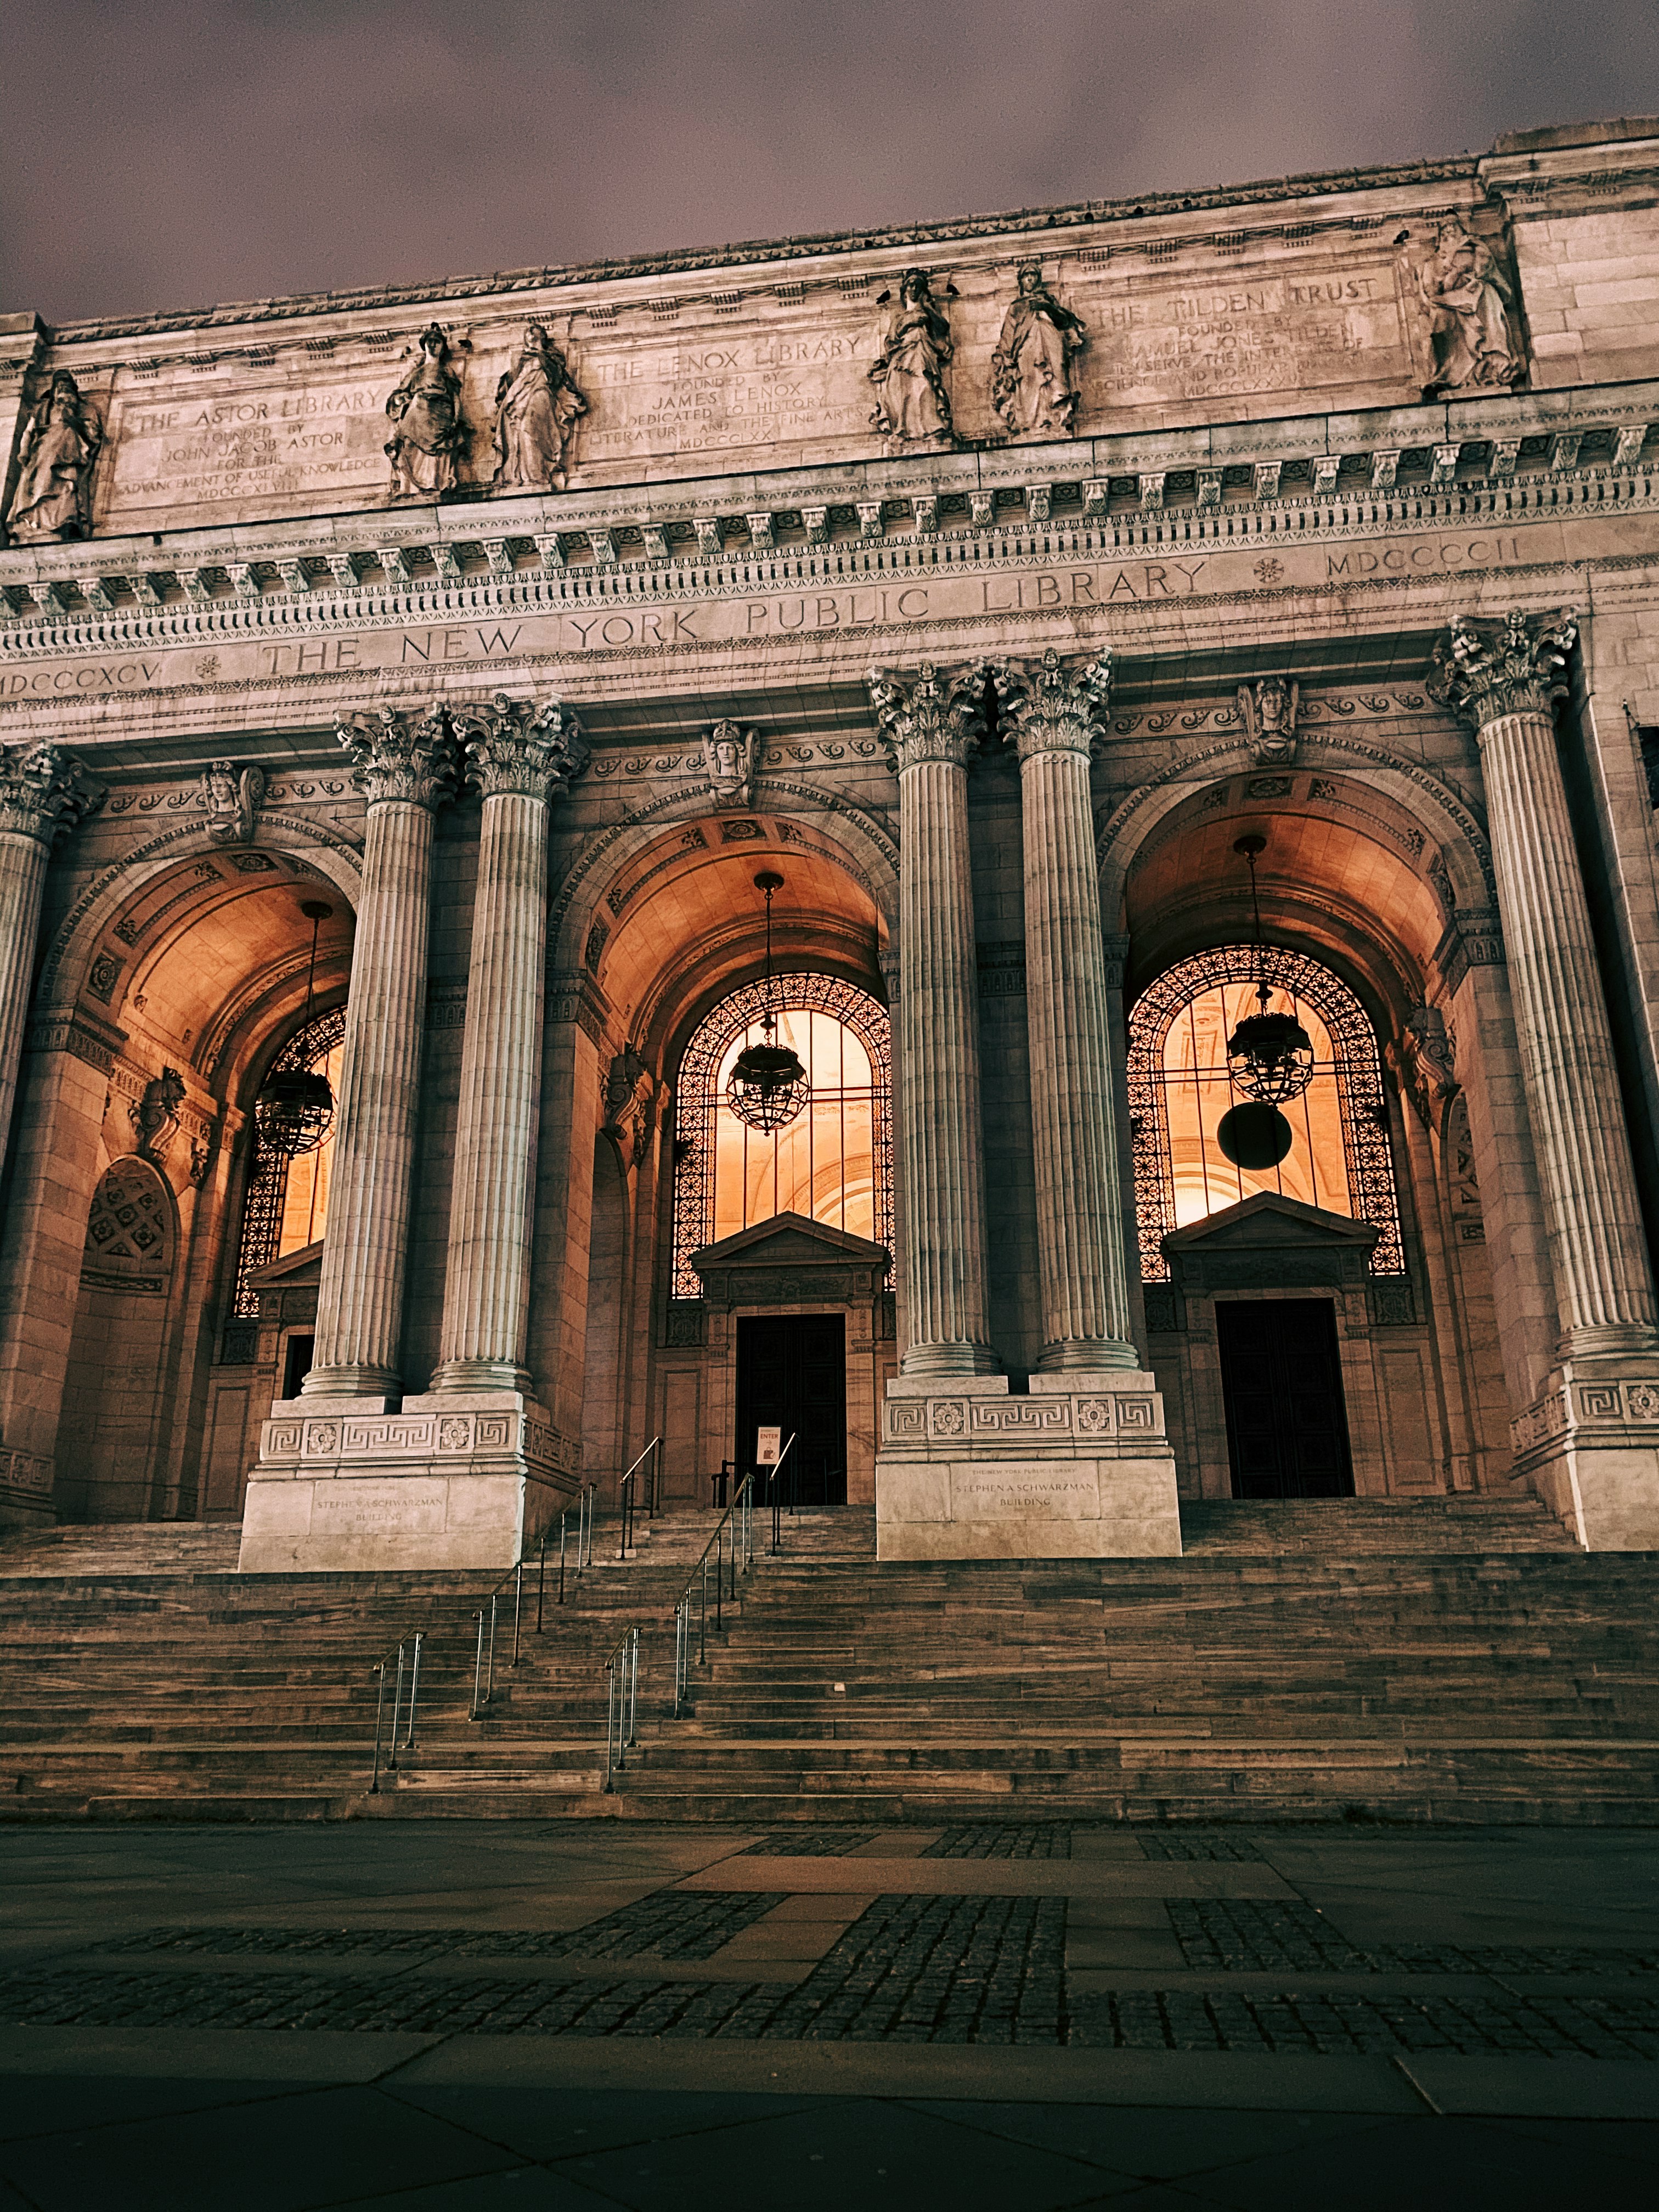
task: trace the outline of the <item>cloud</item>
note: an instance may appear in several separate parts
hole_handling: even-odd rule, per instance
[[[1517,0],[1456,8],[1396,0],[1048,0],[1024,9],[999,0],[822,0],[810,8],[764,0],[620,0],[577,8],[560,0],[147,0],[138,15],[114,0],[59,0],[9,12],[0,161],[0,310],[36,309],[50,320],[129,313],[915,220],[1479,150],[1505,128],[1659,107],[1653,0],[1609,0],[1597,8]]]

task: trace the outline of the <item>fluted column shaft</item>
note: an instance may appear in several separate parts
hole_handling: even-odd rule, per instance
[[[23,1043],[48,861],[53,843],[102,801],[102,791],[88,781],[72,758],[55,747],[43,745],[12,750],[0,747],[0,1167],[4,1163]]]
[[[530,1388],[526,1369],[530,1257],[544,1006],[548,826],[550,799],[578,763],[574,723],[555,706],[532,713],[502,702],[491,710],[459,718],[466,742],[469,775],[483,797],[439,1369],[430,1385],[434,1391]]]
[[[1536,629],[1517,616],[1496,636],[1484,625],[1459,623],[1437,656],[1444,671],[1435,689],[1474,723],[1482,754],[1498,896],[1542,1194],[1565,1356],[1651,1348],[1656,1341],[1655,1300],[1604,997],[1556,747],[1551,701],[1563,690],[1558,672],[1576,632],[1567,617]]]
[[[302,1386],[305,1395],[376,1398],[398,1393],[428,963],[434,810],[453,787],[454,742],[441,714],[416,725],[386,709],[374,723],[341,726],[368,803],[363,866],[336,1115],[313,1364]]]
[[[967,813],[967,726],[929,667],[909,690],[872,673],[872,691],[896,748],[900,793],[900,907],[897,1099],[905,1224],[902,1249],[908,1337],[902,1368],[906,1376],[945,1376],[994,1371],[988,1320],[988,1255],[975,956]]]
[[[1057,727],[1033,723],[1020,735],[1027,994],[1042,1340],[1039,1364],[1044,1370],[1139,1366],[1131,1333],[1110,1059],[1108,993],[1090,795],[1090,732],[1087,724],[1070,718]]]

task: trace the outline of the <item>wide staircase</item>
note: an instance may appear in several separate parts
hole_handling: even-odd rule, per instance
[[[0,1547],[0,1810],[12,1818],[252,1818],[592,1814],[785,1830],[799,1823],[1016,1820],[1648,1822],[1659,1807],[1659,1554],[1581,1554],[1534,1500],[1457,1497],[1431,1501],[1188,1505],[1185,1556],[1178,1560],[875,1564],[873,1517],[854,1508],[784,1517],[780,1553],[757,1516],[756,1561],[691,1673],[685,1714],[672,1717],[672,1607],[714,1523],[708,1513],[661,1517],[620,1562],[614,1524],[600,1523],[592,1566],[535,1621],[534,1575],[527,1571],[517,1668],[512,1667],[512,1586],[498,1597],[495,1696],[475,1718],[476,1613],[491,1577],[236,1575],[234,1529],[69,1530]],[[426,1629],[416,1743],[369,1792],[378,1657],[414,1626]],[[627,1625],[641,1628],[639,1739],[605,1788],[604,1660]]]

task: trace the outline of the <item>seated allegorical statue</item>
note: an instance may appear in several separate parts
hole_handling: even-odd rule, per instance
[[[1072,433],[1079,396],[1074,376],[1074,359],[1086,342],[1086,328],[1080,317],[1055,300],[1042,278],[1040,264],[1030,261],[1018,270],[1017,295],[1006,314],[992,364],[992,405],[1013,435]]]
[[[21,443],[19,476],[7,523],[13,538],[58,538],[74,540],[91,534],[91,475],[103,441],[101,425],[91,404],[82,396],[73,374],[59,370],[31,416]]]
[[[384,449],[392,461],[392,496],[396,497],[451,492],[457,487],[470,439],[461,412],[461,377],[451,365],[451,350],[445,331],[434,322],[422,333],[418,356],[385,404],[392,432]]]
[[[574,425],[588,410],[587,400],[569,374],[565,358],[541,325],[532,324],[524,330],[518,354],[499,380],[496,393],[498,413],[495,434],[496,461],[493,481],[497,489],[564,489],[566,482],[566,457]]]

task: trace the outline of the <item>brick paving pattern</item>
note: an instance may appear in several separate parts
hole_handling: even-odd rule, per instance
[[[1138,1839],[1143,1856],[1148,1860],[1174,1862],[1265,1863],[1263,1852],[1254,1844],[1240,1838],[1194,1836],[1159,1836],[1142,1834]]]
[[[994,1823],[949,1827],[920,1855],[925,1858],[1040,1858],[1070,1859],[1072,1829],[1061,1824],[1013,1825]]]
[[[1344,1937],[1326,1916],[1305,1904],[1227,1900],[1167,1900],[1165,1909],[1188,1967],[1197,1971],[1275,1972],[1285,1969],[1327,1973],[1441,1973],[1631,1976],[1659,1972],[1659,1949],[1552,1946],[1388,1943],[1361,1948]]]
[[[872,1829],[824,1829],[806,1826],[766,1835],[737,1856],[846,1856],[874,1839],[878,1832]]]
[[[668,1958],[707,1958],[742,1929],[776,1907],[785,1892],[756,1892],[710,1895],[671,1890],[659,1891],[573,1931],[343,1929],[291,1929],[161,1928],[94,1946],[95,1955],[185,1953],[215,1955],[308,1954],[322,1957],[423,1955],[617,1958],[648,1954]]]
[[[1469,2054],[1514,2053],[1651,2060],[1659,2057],[1659,2001],[1650,1997],[1406,1996],[1331,1993],[1256,1996],[1233,1992],[1133,1991],[1078,1996],[1072,2000],[1069,2041],[1084,2046],[1153,2050],[1387,2054],[1440,2051]]]

